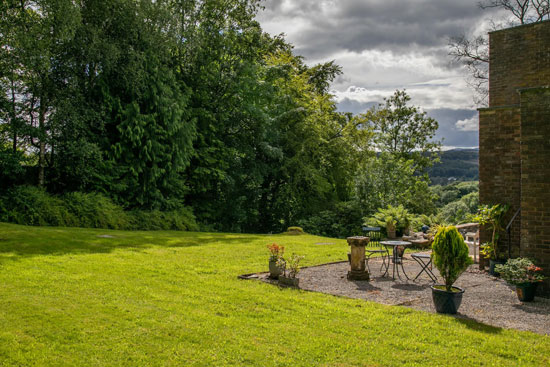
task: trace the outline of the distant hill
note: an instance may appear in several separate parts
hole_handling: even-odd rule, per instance
[[[433,184],[445,185],[457,181],[477,181],[479,178],[479,153],[478,149],[453,149],[455,150],[443,151],[441,155],[441,162],[433,166],[428,172]]]

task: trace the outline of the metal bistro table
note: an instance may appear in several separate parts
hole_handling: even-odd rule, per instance
[[[407,246],[409,246],[413,243],[406,241],[381,241],[380,243],[387,248],[392,246],[392,279],[395,280],[395,273],[397,269],[398,278],[401,279],[399,269],[399,265],[401,265],[401,270],[404,276],[409,280],[409,278],[405,272],[403,267],[403,263],[402,258],[400,259],[398,254],[397,247],[400,246],[404,247],[403,254]],[[387,267],[384,276],[388,273],[389,267]]]

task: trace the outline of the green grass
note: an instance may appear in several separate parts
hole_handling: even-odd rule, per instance
[[[346,241],[310,236],[259,235],[176,232],[132,232],[82,229],[27,227],[0,223],[0,366],[50,365],[59,366],[225,366],[398,366],[405,365],[472,366],[476,365],[501,366],[549,366],[550,338],[526,332],[506,330],[456,318],[310,292],[279,288],[262,282],[237,279],[237,275],[266,270],[268,259],[266,244],[273,242],[285,245],[288,253],[294,252],[306,255],[304,266],[346,259]],[[316,242],[334,242],[335,245],[315,245]],[[102,233],[115,238],[99,238]]]

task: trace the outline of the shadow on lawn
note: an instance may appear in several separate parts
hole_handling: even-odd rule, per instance
[[[0,235],[0,263],[4,260],[14,260],[19,257],[27,257],[43,255],[87,254],[102,253],[110,253],[117,249],[129,249],[135,251],[142,251],[155,246],[174,248],[204,246],[213,243],[229,244],[237,242],[244,243],[259,239],[262,235],[210,234],[212,233],[152,231],[126,232],[100,229],[41,227],[30,227],[0,224],[0,232],[5,232]]]
[[[480,321],[460,313],[454,315],[455,319],[460,323],[473,330],[482,332],[490,334],[497,334],[501,333],[503,329],[499,327],[495,327],[487,324],[485,324]]]

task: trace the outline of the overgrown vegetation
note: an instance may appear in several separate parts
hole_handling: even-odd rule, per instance
[[[59,226],[139,230],[189,230],[194,231],[198,230],[198,226],[192,213],[187,208],[181,208],[177,210],[161,212],[157,210],[149,211],[139,210],[125,211],[106,196],[95,193],[86,194],[80,193],[69,193],[57,196],[49,194],[44,190],[36,187],[28,186],[19,186],[8,190],[0,196],[0,222],[10,222],[38,226]]]

